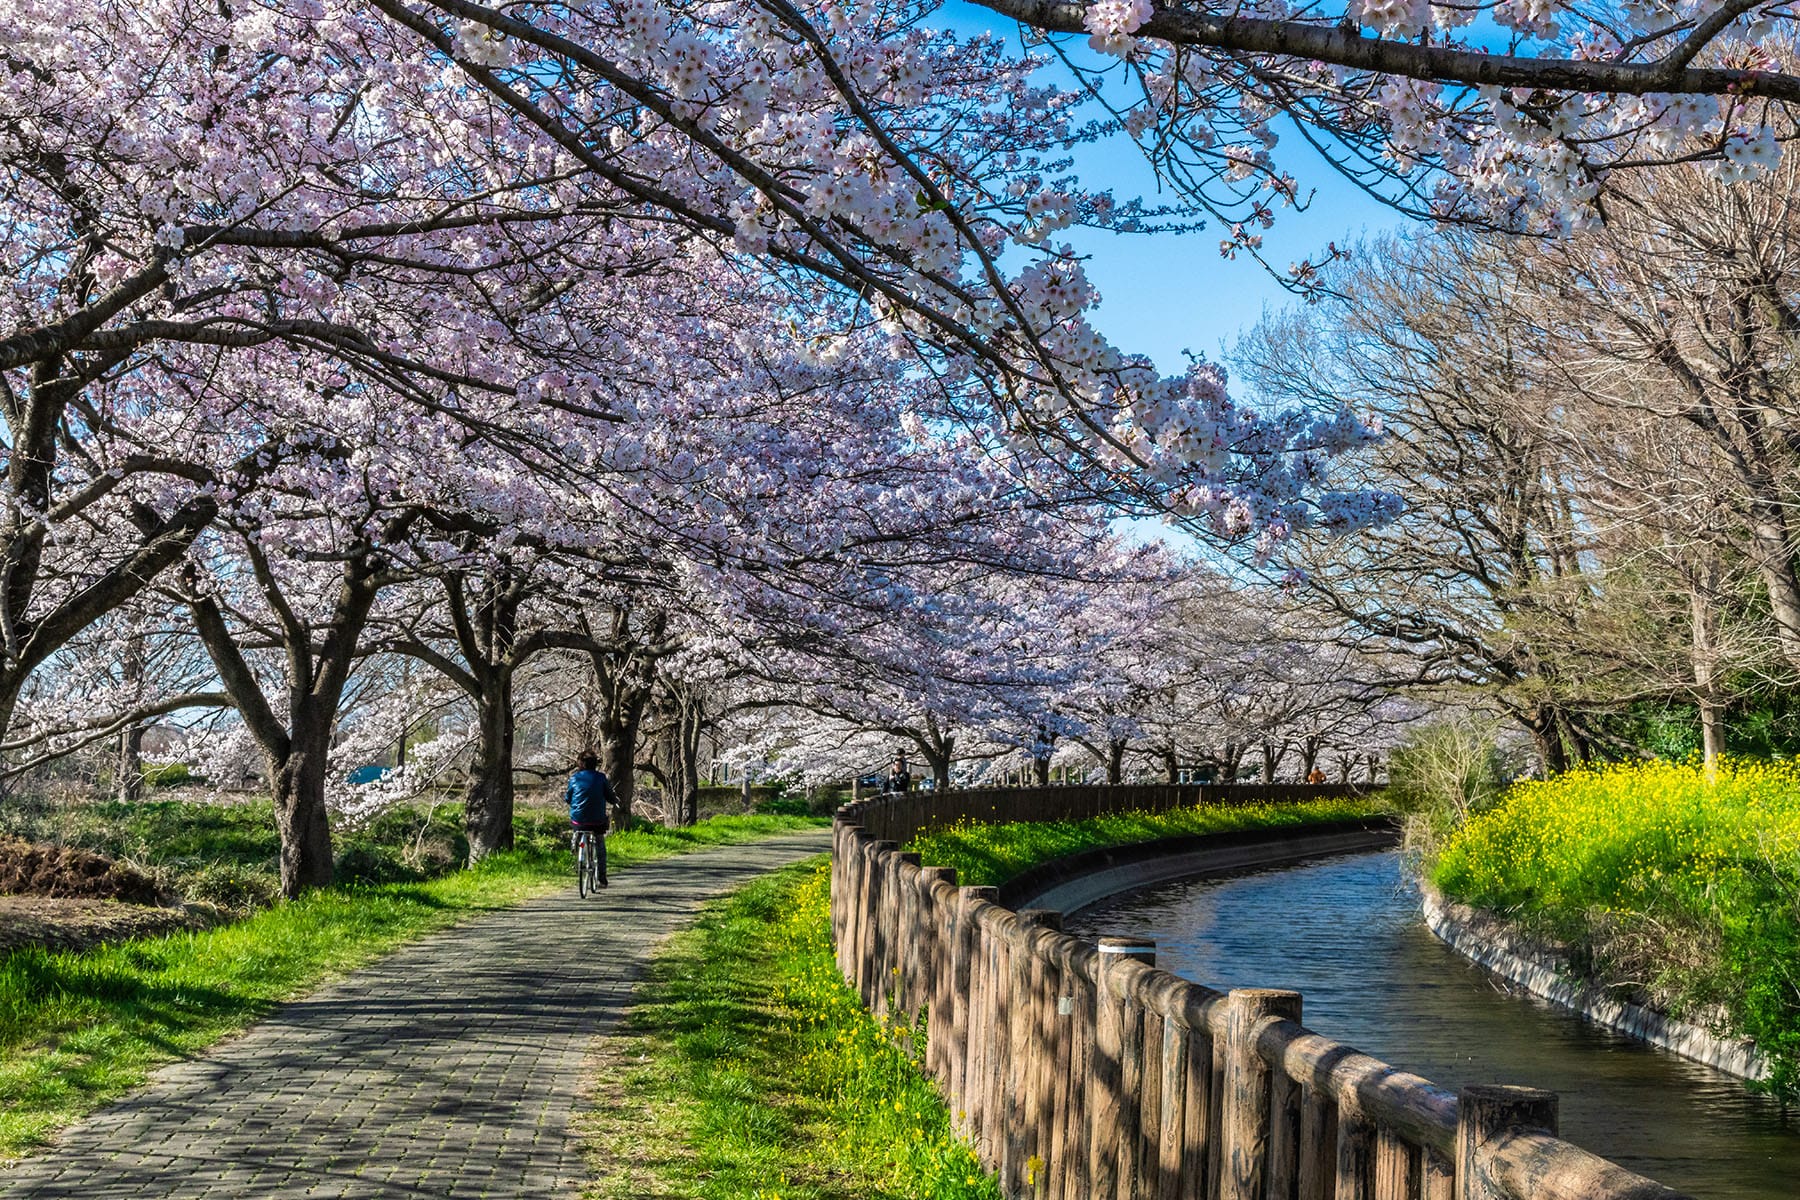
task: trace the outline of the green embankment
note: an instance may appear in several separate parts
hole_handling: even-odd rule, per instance
[[[997,1185],[953,1135],[945,1106],[921,1071],[923,1029],[878,1022],[838,975],[830,945],[826,866],[804,864],[764,879],[715,904],[660,955],[622,1036],[607,1039],[596,1067],[597,1098],[583,1129],[600,1183],[592,1194],[610,1200],[649,1195],[697,1196],[713,1200],[833,1200],[850,1197],[996,1198]],[[967,883],[997,883],[1037,863],[1088,848],[1183,835],[1365,817],[1384,811],[1378,800],[1332,800],[1280,806],[1205,807],[1160,814],[1126,814],[1086,821],[957,826],[915,840],[927,864],[956,866]]]
[[[1287,804],[1205,805],[1159,813],[1131,812],[1073,821],[1021,822],[994,825],[962,824],[916,837],[906,848],[919,852],[925,864],[957,868],[959,884],[995,886],[1042,862],[1087,850],[1180,836],[1279,827],[1363,818],[1388,811],[1380,798],[1325,799]]]
[[[490,858],[475,868],[415,881],[344,884],[255,912],[243,920],[206,931],[134,940],[83,952],[16,951],[0,960],[0,1159],[19,1155],[73,1120],[139,1084],[154,1065],[192,1053],[260,1018],[281,1001],[306,993],[327,978],[372,960],[405,942],[477,912],[497,909],[572,881],[566,837],[549,815],[521,812],[518,850]],[[717,818],[688,829],[637,829],[609,838],[609,862],[614,869],[695,849],[746,841],[822,823],[818,819],[760,815]],[[190,857],[204,859],[214,846],[194,840]],[[222,828],[235,831],[234,816]]]
[[[1772,1088],[1791,1097],[1800,1092],[1800,772],[1793,762],[1725,762],[1711,779],[1700,765],[1660,762],[1612,765],[1514,785],[1494,808],[1472,817],[1429,854],[1428,880],[1449,898],[1496,911],[1532,932],[1570,946],[1578,964],[1601,981],[1629,981],[1659,1007],[1722,1032],[1753,1037],[1773,1063]]]

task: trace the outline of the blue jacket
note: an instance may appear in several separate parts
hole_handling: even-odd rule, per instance
[[[572,774],[566,787],[571,822],[603,826],[608,823],[608,811],[614,797],[610,783],[602,771],[583,769]]]

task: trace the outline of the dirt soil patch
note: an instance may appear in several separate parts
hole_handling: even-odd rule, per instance
[[[115,900],[138,905],[166,905],[175,899],[145,874],[99,854],[72,847],[32,843],[16,838],[0,838],[0,894],[65,899]]]
[[[207,927],[220,922],[220,915],[200,906],[164,908],[97,900],[24,896],[0,896],[0,956],[30,945],[55,950],[82,950],[104,943]]]

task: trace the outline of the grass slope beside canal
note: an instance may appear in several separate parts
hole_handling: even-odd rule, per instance
[[[1772,1089],[1790,1099],[1800,1096],[1800,765],[1744,761],[1724,763],[1712,780],[1698,764],[1649,763],[1612,765],[1514,785],[1495,807],[1447,833],[1428,857],[1427,877],[1445,896],[1500,913],[1527,930],[1569,946],[1577,966],[1601,981],[1630,981],[1655,1004],[1685,1019],[1754,1039],[1773,1063]]]
[[[871,1017],[837,972],[829,939],[827,866],[812,862],[774,873],[707,907],[697,923],[674,938],[659,956],[622,1033],[605,1040],[593,1077],[599,1081],[595,1108],[582,1119],[582,1132],[598,1182],[589,1194],[602,1200],[634,1200],[646,1196],[702,1197],[706,1200],[842,1200],[871,1197],[929,1200],[998,1200],[997,1185],[951,1132],[947,1110],[918,1067],[923,1032],[888,1026]]]
[[[990,824],[960,824],[918,836],[906,848],[919,852],[925,865],[955,867],[962,886],[997,885],[1040,863],[1092,849],[1192,835],[1311,824],[1368,817],[1390,811],[1379,797],[1326,799],[1283,804],[1203,805],[1158,813],[1132,812],[1079,820]]]
[[[837,973],[829,939],[827,868],[804,864],[769,876],[711,906],[661,953],[622,1033],[605,1041],[593,1074],[600,1083],[582,1132],[599,1179],[590,1194],[600,1200],[671,1194],[718,1200],[848,1200],[852,1197],[991,1200],[998,1186],[950,1131],[949,1113],[921,1069],[923,1030],[886,1025],[872,1017]],[[1351,819],[1385,811],[1376,800],[1331,800],[1288,805],[1208,806],[1158,814],[1126,814],[1083,821],[960,826],[915,840],[927,863],[956,866],[968,883],[997,883],[1037,863],[1089,848],[1183,835]]]
[[[80,1116],[141,1083],[152,1066],[202,1049],[333,976],[476,912],[500,908],[570,881],[567,847],[552,822],[523,812],[522,848],[490,859],[473,869],[418,881],[351,885],[318,891],[212,930],[129,941],[85,952],[16,951],[0,960],[0,1159],[16,1157]],[[609,863],[614,869],[710,846],[742,842],[821,823],[815,819],[771,816],[721,817],[688,829],[641,829],[609,837]]]

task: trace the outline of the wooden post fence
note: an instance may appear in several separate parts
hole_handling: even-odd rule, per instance
[[[1212,800],[1255,802],[1342,793],[1340,786],[983,789],[861,800],[841,808],[834,824],[830,918],[839,969],[871,1010],[926,1029],[925,1065],[951,1110],[954,1125],[1010,1197],[1055,1200],[1684,1200],[1680,1194],[1558,1139],[1555,1096],[1528,1088],[1477,1087],[1456,1094],[1303,1028],[1298,993],[1244,988],[1225,995],[1157,969],[1153,941],[1109,936],[1092,945],[1062,933],[1058,912],[1004,909],[995,887],[958,887],[955,871],[923,864],[900,846],[920,831],[961,819],[1060,818]]]

